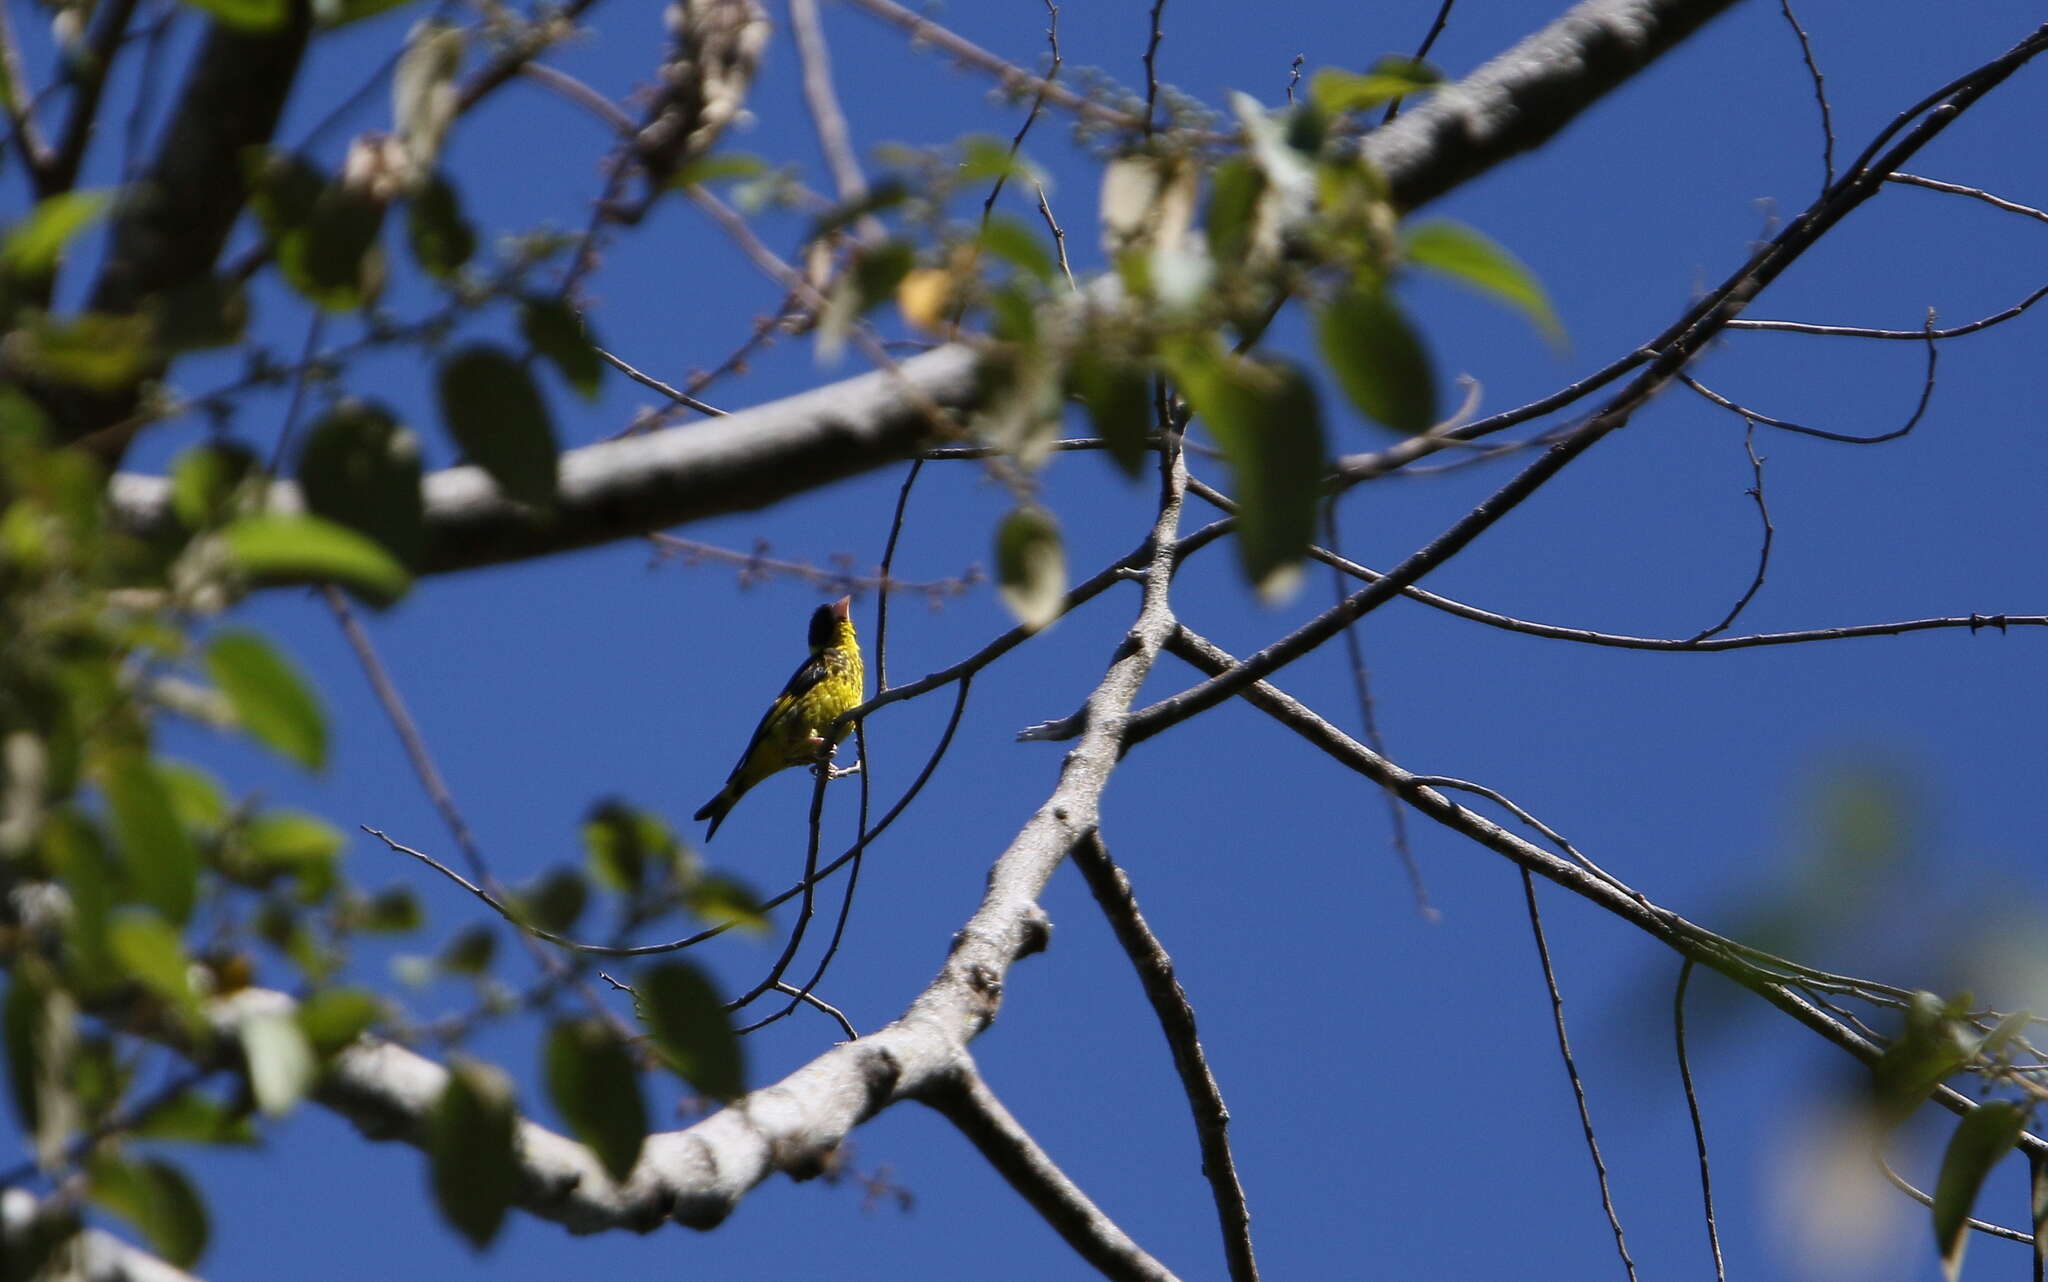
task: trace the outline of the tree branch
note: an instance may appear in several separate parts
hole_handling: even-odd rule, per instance
[[[68,1259],[72,1269],[56,1268],[35,1272],[32,1276],[76,1278],[86,1282],[198,1282],[192,1275],[104,1231],[87,1228],[70,1237],[69,1242],[56,1248],[59,1262]],[[42,1233],[61,1233],[70,1211],[51,1200],[40,1201],[27,1190],[19,1187],[0,1189],[0,1259],[13,1263],[19,1259],[32,1257]]]

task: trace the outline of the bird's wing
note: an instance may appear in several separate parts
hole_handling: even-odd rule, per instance
[[[826,678],[829,670],[820,655],[812,655],[796,669],[764,714],[731,772],[737,774],[744,770],[756,749],[768,735],[775,722],[786,713],[790,706]]]

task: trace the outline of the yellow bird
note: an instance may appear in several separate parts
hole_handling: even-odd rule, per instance
[[[735,803],[758,782],[783,769],[801,765],[823,765],[852,726],[842,726],[828,745],[825,736],[836,717],[866,701],[864,666],[850,614],[850,597],[843,598],[815,609],[809,624],[810,657],[799,667],[770,706],[720,792],[697,812],[694,819],[711,821],[704,840],[709,841]]]

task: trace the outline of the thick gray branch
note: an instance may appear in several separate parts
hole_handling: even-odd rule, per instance
[[[1418,106],[1408,107],[1395,122],[1365,137],[1363,152],[1387,177],[1396,206],[1413,210],[1513,156],[1541,145],[1587,109],[1736,0],[1585,0],[1470,75],[1433,93]]]
[[[966,347],[952,346],[901,363],[898,373],[875,372],[713,420],[571,450],[561,458],[559,499],[546,513],[502,498],[482,470],[464,465],[434,473],[425,480],[428,538],[422,568],[430,574],[512,561],[618,539],[703,517],[759,507],[906,456],[931,438],[934,429],[922,407],[966,405],[976,394],[972,355]],[[164,479],[124,473],[114,479],[110,494],[122,525],[147,537],[171,537],[176,528]],[[273,505],[293,511],[301,505],[295,485],[278,483]]]
[[[104,1231],[85,1228],[56,1249],[57,1255],[35,1277],[79,1278],[87,1282],[198,1282],[192,1275]],[[57,1227],[55,1221],[64,1214],[20,1187],[0,1190],[0,1261],[12,1261],[36,1248],[32,1239]]]

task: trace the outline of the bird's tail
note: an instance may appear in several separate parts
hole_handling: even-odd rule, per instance
[[[739,792],[730,783],[693,815],[695,820],[710,820],[710,825],[705,834],[704,840],[708,843],[739,797]]]

